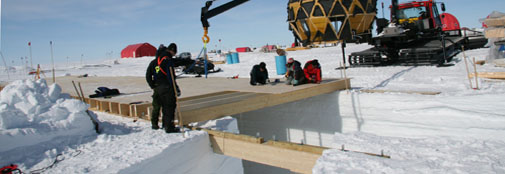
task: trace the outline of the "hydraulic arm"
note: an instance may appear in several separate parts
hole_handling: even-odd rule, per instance
[[[208,18],[209,19],[226,11],[239,5],[248,1],[250,0],[234,0],[222,5],[210,10],[209,9],[212,4],[214,0],[210,0],[212,1],[207,1],[204,7],[202,7],[201,12],[201,21],[204,28],[208,28],[210,26],[208,22]]]

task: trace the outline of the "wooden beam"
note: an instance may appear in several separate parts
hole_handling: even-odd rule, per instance
[[[489,27],[504,27],[505,25],[505,17],[500,17],[502,18],[491,18],[485,19],[484,23]]]
[[[133,117],[130,112],[129,105],[130,104],[126,104],[120,103],[119,106],[119,115],[125,116],[128,117]]]
[[[214,102],[208,101],[204,104],[196,106],[192,108],[183,106],[181,107],[183,119],[183,124],[186,125],[190,123],[210,120],[220,118],[224,116],[232,115],[240,113],[247,112],[267,107],[299,100],[348,88],[350,88],[350,79],[342,79],[338,80],[322,83],[309,88],[304,88],[289,92],[278,94],[272,94],[256,93],[256,95],[245,95],[232,98],[228,100]]]
[[[149,120],[150,120],[148,108],[152,106],[152,104],[151,103],[148,103],[144,104],[136,104],[134,105],[136,114],[137,117],[142,119]]]
[[[478,77],[483,78],[496,79],[500,79],[505,80],[505,72],[479,72],[477,73]],[[475,73],[472,73],[468,76],[471,78],[473,78],[475,75]]]
[[[90,105],[90,109],[98,110],[99,106],[98,108],[98,100],[94,99],[89,99],[89,103],[88,104]]]
[[[294,51],[303,50],[312,49],[309,47],[297,47],[293,48],[287,48],[284,50],[289,51]]]
[[[329,149],[329,148],[319,146],[307,145],[298,144],[289,142],[277,141],[267,141],[265,144],[277,147],[294,150],[299,151],[307,152],[315,154],[322,155],[323,151]]]
[[[110,113],[117,114],[121,113],[119,111],[119,106],[120,104],[116,102],[109,102]]]
[[[111,102],[105,101],[99,101],[97,100],[99,108],[99,111],[104,112],[110,112],[109,103]]]
[[[256,137],[247,135],[235,134],[227,132],[213,130],[198,128],[191,128],[194,130],[200,130],[205,131],[210,135],[231,139],[232,139],[249,142],[252,143],[257,143],[259,144],[264,143],[264,139],[261,137]]]
[[[318,158],[322,155],[308,152],[300,151],[287,148],[284,148],[268,144],[255,143],[213,135],[209,134],[211,144],[215,153],[233,157],[268,165],[283,168],[298,173],[312,173],[312,169]]]
[[[485,37],[488,38],[501,38],[505,37],[505,28],[496,28],[492,29],[487,29],[485,32]]]
[[[371,93],[400,93],[413,94],[430,95],[437,95],[441,93],[442,92],[438,92],[422,91],[406,91],[388,90],[380,90],[364,89],[365,90],[360,90],[360,92]]]
[[[225,94],[234,93],[238,93],[235,91],[221,91],[223,92],[219,92],[206,94],[195,96],[190,97],[186,97],[178,99],[181,102],[189,100],[191,100],[203,98],[216,96]]]

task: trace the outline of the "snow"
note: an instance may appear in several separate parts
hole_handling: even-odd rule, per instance
[[[347,69],[346,75],[351,78],[352,90],[338,92],[338,103],[329,103],[327,108],[338,109],[338,114],[341,118],[341,131],[334,132],[330,150],[326,150],[313,169],[313,173],[505,173],[505,107],[505,82],[498,80],[478,79],[479,90],[472,89],[469,85],[463,54],[459,54],[453,59],[454,66],[440,68],[433,66],[396,66]],[[199,131],[190,131],[186,139],[180,134],[167,134],[162,131],[150,129],[150,123],[143,121],[133,122],[128,118],[123,118],[99,112],[90,112],[100,120],[103,129],[101,134],[96,134],[86,111],[87,105],[62,93],[59,85],[47,86],[44,80],[34,81],[32,76],[24,75],[26,71],[19,67],[10,68],[10,77],[2,71],[0,82],[9,83],[0,94],[0,165],[19,164],[24,173],[50,166],[57,157],[64,159],[46,171],[52,173],[243,173],[242,162],[236,159],[214,154],[209,144],[207,133]],[[143,76],[152,56],[136,59],[123,59],[95,62],[84,65],[72,64],[60,64],[56,66],[56,75],[125,76]],[[265,61],[271,79],[283,77],[275,72],[275,53],[252,52],[239,54],[240,64],[217,64],[215,68],[221,68],[224,72],[209,74],[210,77],[229,77],[237,75],[241,78],[248,78],[251,66]],[[304,63],[309,60],[318,59],[322,66],[323,78],[340,78],[343,72],[335,69],[343,59],[339,46],[289,52],[287,56]],[[230,117],[198,124],[198,126],[238,133],[237,121]],[[403,91],[421,91],[442,92],[436,96],[401,93],[362,93],[359,89],[373,89]],[[485,61],[489,48],[466,51],[467,57]],[[499,72],[504,70],[491,64],[477,65],[478,72]],[[347,44],[346,55],[369,48],[366,44]],[[354,152],[344,152],[339,149],[343,145],[349,150],[389,155],[391,159],[377,157]],[[43,69],[49,69],[49,65],[42,65]],[[472,78],[473,88],[476,82]]]

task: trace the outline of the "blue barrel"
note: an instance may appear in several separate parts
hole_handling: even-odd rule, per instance
[[[232,55],[230,54],[226,54],[226,60],[227,64],[233,64]]]
[[[238,63],[240,63],[239,58],[239,54],[237,53],[232,53],[232,58],[233,64]]]
[[[287,70],[286,69],[286,56],[275,56],[276,62],[276,69],[277,75],[281,75],[285,74]]]

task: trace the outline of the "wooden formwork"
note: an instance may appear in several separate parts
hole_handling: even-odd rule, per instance
[[[313,167],[316,163],[317,159],[322,155],[322,152],[329,148],[315,146],[298,144],[294,143],[277,141],[267,141],[266,143],[262,137],[255,137],[247,135],[242,135],[218,131],[203,129],[197,129],[208,132],[210,141],[214,152],[215,153],[263,164],[277,167],[287,169],[295,173],[311,173]]]
[[[229,91],[224,91],[183,98],[179,99],[179,106],[182,117],[182,122],[185,126],[193,122],[200,122],[220,118],[225,116],[237,114],[295,101],[339,90],[350,88],[350,79],[340,79],[338,80],[331,80],[306,88],[302,88],[282,93],[263,93],[251,92]],[[149,120],[152,108],[151,103],[147,102],[124,103],[109,101],[102,99],[86,98],[85,101],[90,105],[90,109],[92,110],[116,114],[127,117],[134,117]]]
[[[320,84],[312,87],[311,87],[278,94],[234,92],[222,93],[218,95],[211,95],[192,100],[186,101],[186,103],[181,103],[181,109],[183,120],[182,119],[184,125],[194,122],[200,122],[219,118],[225,116],[247,112],[281,104],[295,101],[339,90],[350,88],[350,79],[342,79]]]
[[[270,93],[235,91],[229,91],[213,92],[201,95],[184,97],[179,99],[178,103],[182,117],[182,122],[185,126],[193,122],[198,122],[216,119],[221,117],[255,110],[312,97],[325,94],[336,91],[350,88],[350,79],[334,79],[323,81],[321,84],[298,87],[287,86],[292,89],[278,93]],[[206,130],[209,134],[209,138],[215,153],[277,167],[284,168],[297,173],[311,173],[313,167],[318,159],[326,148],[322,147],[285,142],[275,141],[269,141],[265,142],[263,138],[229,133],[217,131]],[[141,102],[123,103],[106,99],[96,99],[86,98],[85,100],[93,110],[115,114],[127,117],[131,117],[149,120],[152,108],[151,103],[147,102]]]

